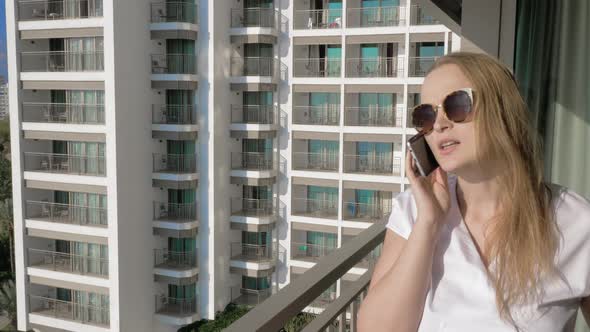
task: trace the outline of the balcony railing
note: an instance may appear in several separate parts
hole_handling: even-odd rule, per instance
[[[323,218],[338,218],[338,204],[337,200],[325,199],[294,198],[293,199],[292,215],[297,215],[314,217]]]
[[[79,255],[52,251],[29,248],[28,251],[28,263],[30,267],[36,267],[42,269],[76,274],[96,276],[105,278],[108,277],[108,259],[90,256]]]
[[[246,216],[259,217],[272,216],[276,214],[274,200],[269,198],[267,199],[243,198],[231,198],[231,207],[232,215]]]
[[[408,75],[411,77],[424,77],[439,57],[410,57],[409,60],[409,70]]]
[[[346,107],[345,125],[350,126],[368,126],[391,127],[401,127],[402,123],[402,115],[403,109],[398,110],[393,106],[383,106],[373,105],[366,107]]]
[[[401,59],[400,57],[381,57],[377,58],[350,58],[346,59],[346,77],[401,77],[403,74],[403,68],[399,63]]]
[[[104,176],[106,175],[105,161],[105,156],[90,156],[48,153],[24,152],[24,165],[25,171],[44,172],[52,173],[71,174],[81,175]]]
[[[167,124],[188,125],[197,123],[196,106],[190,105],[171,105],[173,104],[160,105],[152,104],[152,124]]]
[[[373,222],[381,220],[385,217],[391,213],[391,201],[385,200],[379,203],[364,203],[352,201],[346,202],[343,203],[343,220],[360,221]]]
[[[273,251],[272,244],[266,244],[262,245],[256,244],[248,244],[240,242],[232,242],[230,249],[231,258],[233,259],[260,262],[272,260],[276,259],[276,250]]]
[[[410,19],[411,25],[434,25],[441,24],[440,22],[433,17],[428,15],[425,15],[423,9],[417,6],[411,6]]]
[[[110,323],[109,312],[110,308],[77,303],[68,301],[64,301],[53,298],[33,295],[29,295],[29,302],[30,312],[59,319],[72,321],[101,326],[108,327]]]
[[[169,297],[161,295],[155,295],[155,303],[156,313],[165,315],[178,316],[183,316],[192,315],[197,313],[197,302],[196,298],[179,298]]]
[[[103,17],[103,0],[29,0],[18,2],[18,12],[20,21],[49,20],[74,19],[78,19],[96,17]]]
[[[177,1],[179,2],[174,2],[151,3],[151,22],[154,23],[175,22],[196,24],[198,17],[198,7],[196,3]]]
[[[292,259],[302,260],[315,262],[319,261],[322,257],[326,256],[337,248],[333,246],[320,245],[307,243],[297,242],[291,242],[291,251]]]
[[[230,67],[231,72],[231,76],[264,76],[273,77],[278,74],[279,68],[279,60],[271,57],[232,57]]]
[[[298,170],[307,170],[330,171],[339,171],[339,159],[338,150],[333,153],[319,153],[297,152],[293,152],[293,169]]]
[[[275,105],[231,105],[231,122],[234,123],[257,124],[278,124],[278,107]]]
[[[308,306],[330,287],[349,270],[363,260],[374,249],[383,242],[386,231],[385,226],[387,217],[383,221],[376,223],[356,236],[339,248],[333,251],[326,256],[317,264],[262,303],[258,305],[228,327],[225,331],[229,332],[248,331],[276,331],[280,329],[294,316]],[[327,306],[322,313],[313,319],[302,331],[308,332],[325,331],[328,327],[330,332],[337,328],[357,332],[356,321],[359,305],[366,296],[373,270],[372,265],[360,278],[341,290],[340,296]],[[353,320],[348,320],[346,316],[350,316]]]
[[[272,8],[233,8],[231,11],[231,28],[246,28],[250,27],[269,28],[275,28],[278,24],[278,12]]]
[[[197,203],[179,203],[157,202],[153,202],[154,214],[154,220],[162,220],[180,222],[188,222],[197,220]]]
[[[196,74],[196,63],[197,59],[195,54],[151,54],[151,66],[153,74]]]
[[[293,106],[294,113],[293,120],[293,124],[318,125],[330,125],[335,126],[339,125],[340,117],[340,104],[323,104],[325,105],[309,106]]]
[[[342,27],[342,9],[321,9],[317,10],[295,10],[294,17],[294,29],[337,29]]]
[[[297,58],[293,60],[294,69],[293,72],[295,77],[341,77],[341,58]]]
[[[392,175],[391,174],[399,175],[401,170],[401,158],[392,156],[394,155],[388,153],[384,154],[377,154],[355,155],[344,155],[344,172],[357,173],[380,174]]]
[[[274,292],[272,288],[262,289],[252,289],[235,286],[230,288],[231,302],[241,305],[255,306],[261,303],[272,295]]]
[[[177,173],[182,174],[197,173],[197,167],[196,154],[163,154],[153,153],[153,171],[157,173]]]
[[[272,170],[275,168],[275,164],[273,161],[273,156],[271,151],[267,152],[231,152],[231,165],[232,169],[237,170],[251,170],[255,171]]]
[[[70,204],[65,204],[40,201],[26,201],[26,218],[52,222],[88,226],[92,226],[107,227],[107,208],[102,208],[85,206],[81,206]]]
[[[353,8],[347,8],[347,26],[351,28],[362,27],[381,27],[400,26],[405,25],[405,7],[395,6],[391,7],[375,7]]]
[[[178,269],[189,269],[197,267],[197,259],[196,250],[192,251],[173,251],[166,249],[154,249],[154,266],[157,267],[169,268]]]
[[[21,72],[79,72],[104,71],[104,53],[101,51],[88,51],[84,52],[64,51],[42,51],[38,52],[21,52]]]
[[[80,124],[105,124],[105,114],[104,105],[61,103],[48,103],[26,102],[22,104],[23,122],[65,123]]]

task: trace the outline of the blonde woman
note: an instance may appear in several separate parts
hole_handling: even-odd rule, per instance
[[[422,104],[412,110],[412,120],[425,138],[440,166],[427,177],[418,175],[412,158],[406,154],[406,171],[411,187],[394,199],[381,256],[374,269],[367,296],[360,306],[357,325],[362,332],[394,331],[399,332],[487,332],[524,331],[539,332],[574,331],[577,310],[581,308],[586,320],[590,323],[590,202],[567,188],[544,182],[540,151],[534,132],[529,125],[526,105],[509,70],[491,56],[458,51],[440,58],[426,76],[422,88]]]

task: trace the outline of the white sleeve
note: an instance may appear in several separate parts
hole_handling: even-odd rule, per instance
[[[413,226],[416,220],[417,209],[410,187],[408,189],[394,197],[392,201],[392,211],[389,217],[386,227],[389,228],[401,236],[407,239],[411,232]]]

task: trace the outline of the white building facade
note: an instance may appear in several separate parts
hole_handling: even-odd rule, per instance
[[[392,197],[407,186],[404,176],[405,141],[416,132],[408,124],[408,110],[418,102],[422,77],[437,57],[459,48],[459,37],[427,16],[409,0],[214,0],[153,2],[142,0],[106,0],[30,1],[6,0],[10,122],[12,147],[18,330],[61,331],[171,331],[202,318],[211,319],[231,301],[256,306],[329,253],[390,212]],[[315,312],[336,298],[345,285],[365,272],[373,257],[366,258],[308,308]]]

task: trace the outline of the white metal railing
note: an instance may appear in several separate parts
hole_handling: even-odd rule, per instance
[[[350,126],[369,126],[392,127],[402,127],[402,119],[403,109],[396,109],[396,107],[392,105],[385,106],[373,105],[363,107],[346,107],[345,116],[345,125]]]
[[[86,275],[91,275],[106,278],[109,276],[108,268],[109,259],[97,257],[45,250],[28,248],[28,266],[56,271]]]
[[[294,77],[341,77],[341,58],[295,58],[293,61],[293,67],[294,65],[293,73]]]
[[[25,212],[26,218],[33,219],[40,219],[44,221],[89,226],[107,226],[107,209],[103,208],[86,206],[82,206],[71,204],[66,204],[43,201],[35,201],[27,200],[25,207]]]
[[[424,77],[426,74],[434,64],[439,57],[409,57],[409,69],[408,76],[413,77]]]
[[[180,105],[168,104],[160,105],[152,104],[152,124],[197,124],[196,105]]]
[[[395,157],[390,153],[376,153],[374,154],[352,155],[344,155],[344,172],[379,174],[394,174],[399,175],[401,168],[401,158]]]
[[[18,3],[18,13],[20,21],[47,20],[76,19],[99,17],[103,17],[103,0],[20,0]]]
[[[381,220],[385,217],[391,213],[391,200],[383,200],[380,202],[366,203],[351,201],[343,202],[343,219],[347,220],[370,221],[376,221]]]
[[[414,5],[411,8],[410,15],[410,19],[411,25],[433,25],[442,24],[437,20],[433,17],[425,14],[423,9],[418,6]]]
[[[154,267],[165,267],[181,269],[189,269],[197,266],[197,257],[196,250],[190,251],[174,251],[167,249],[154,249]]]
[[[162,295],[155,295],[155,309],[156,313],[166,315],[181,316],[192,315],[197,313],[197,299],[192,297],[188,298],[182,298],[170,297]]]
[[[231,165],[232,169],[261,171],[264,170],[271,170],[275,169],[275,164],[273,159],[272,151],[266,152],[231,152]]]
[[[403,65],[402,57],[378,57],[374,58],[346,58],[346,77],[399,77],[403,76]]]
[[[270,287],[266,289],[251,289],[238,286],[230,287],[230,297],[231,301],[237,304],[248,305],[257,305],[261,303],[268,298],[274,293],[274,288]]]
[[[110,308],[106,307],[96,306],[68,301],[64,301],[48,297],[33,295],[28,295],[30,312],[46,316],[89,324],[108,327],[110,323],[110,319],[109,314]]]
[[[291,259],[300,259],[302,258],[308,260],[319,261],[319,259],[329,254],[333,251],[337,249],[335,246],[330,246],[299,242],[295,242],[291,241]]]
[[[279,69],[278,70],[279,63],[278,59],[270,57],[232,57],[230,65],[231,76],[265,76],[274,77],[278,75]]]
[[[196,74],[196,64],[197,58],[195,54],[151,54],[151,69],[153,74]]]
[[[278,124],[278,107],[275,105],[231,105],[231,122],[234,123],[259,124]]]
[[[232,258],[237,259],[242,259],[250,261],[255,261],[259,262],[273,260],[277,257],[276,252],[273,248],[273,244],[251,244],[239,242],[231,242],[230,245],[230,253]]]
[[[150,7],[151,19],[151,23],[174,22],[189,23],[196,24],[198,20],[198,8],[197,4],[193,2],[182,1],[172,2],[174,1],[165,2],[151,3]]]
[[[384,7],[380,6],[378,7],[347,8],[347,27],[353,28],[358,27],[377,27],[400,26],[405,25],[405,7],[401,6]]]
[[[24,152],[24,165],[25,171],[46,172],[52,173],[73,174],[85,175],[102,176],[106,176],[105,157],[103,156],[91,156],[51,153]]]
[[[105,124],[105,114],[104,105],[100,104],[84,104],[62,103],[23,102],[22,107],[23,122],[35,122],[58,123],[93,124]]]
[[[231,207],[232,215],[241,215],[258,217],[271,216],[276,214],[275,204],[273,199],[269,198],[262,199],[250,198],[241,198],[231,198]]]
[[[261,27],[259,28],[276,28],[278,24],[278,20],[279,16],[277,11],[273,8],[231,8],[231,27],[234,28]]]
[[[342,9],[314,9],[310,10],[295,10],[294,15],[294,29],[338,29],[342,27]]]
[[[21,52],[21,72],[74,72],[97,71],[104,71],[104,55],[103,51],[86,51],[82,52],[70,51],[47,51]]]
[[[179,203],[159,202],[153,201],[153,212],[155,220],[161,220],[182,222],[189,221],[197,221],[197,203]]]
[[[153,172],[172,173],[197,173],[197,167],[196,154],[167,154],[153,153]]]
[[[338,204],[337,199],[321,199],[299,198],[295,197],[291,199],[293,200],[292,214],[295,215],[310,216],[324,218],[337,218],[338,214]]]
[[[339,167],[339,159],[338,150],[333,153],[320,153],[298,152],[293,152],[293,169],[298,170],[315,170],[334,171],[338,171]]]
[[[293,122],[295,124],[320,125],[332,125],[336,126],[339,125],[340,117],[340,104],[323,104],[325,105],[305,106],[294,106],[292,107],[294,111]]]

